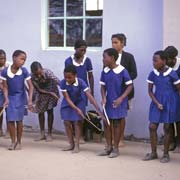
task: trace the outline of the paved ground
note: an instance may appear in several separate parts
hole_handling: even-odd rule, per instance
[[[61,135],[54,135],[55,138],[53,142],[34,142],[33,140],[38,135],[35,133],[31,133],[24,133],[23,144],[23,149],[19,151],[8,151],[7,146],[11,143],[9,139],[0,138],[0,180],[75,180],[109,180],[113,179],[130,180],[180,180],[180,154],[171,153],[171,162],[167,164],[161,164],[158,159],[150,162],[145,162],[141,160],[149,150],[150,145],[144,143],[126,142],[126,147],[120,149],[121,155],[117,158],[111,159],[107,157],[99,157],[95,155],[104,147],[103,143],[88,143],[81,145],[81,152],[78,154],[73,154],[70,152],[64,152],[60,149],[67,145],[67,142],[65,137]],[[162,155],[161,146],[158,150],[160,156]]]

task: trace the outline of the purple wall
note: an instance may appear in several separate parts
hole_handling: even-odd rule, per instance
[[[99,80],[102,63],[102,51],[106,48],[111,47],[111,42],[110,38],[113,33],[122,32],[127,35],[127,46],[126,50],[134,54],[137,63],[138,73],[138,78],[134,81],[136,94],[133,104],[133,111],[129,113],[126,129],[126,134],[133,134],[138,137],[148,137],[148,111],[150,100],[147,93],[147,86],[146,79],[152,68],[152,56],[154,51],[162,48],[163,41],[162,36],[163,28],[163,5],[162,0],[104,0],[103,41],[103,46],[102,50],[93,51],[88,51],[87,54],[92,60],[94,66],[95,86],[95,95],[100,105],[100,89]],[[10,0],[2,1],[1,3],[2,8],[0,12],[1,28],[0,38],[1,42],[0,48],[5,49],[7,53],[8,60],[11,60],[11,54],[16,49],[22,49],[26,51],[28,55],[26,65],[28,69],[32,61],[37,60],[41,61],[42,65],[53,70],[56,75],[62,79],[63,77],[64,59],[73,53],[73,51],[45,51],[41,49],[41,11],[43,11],[41,2],[42,3],[46,1],[34,0],[29,1],[19,0],[14,3]],[[24,123],[34,127],[38,127],[38,123],[37,116],[30,113],[28,117],[25,117]],[[55,110],[55,121],[54,128],[62,130],[63,128],[62,121],[60,120],[59,109],[59,105]]]

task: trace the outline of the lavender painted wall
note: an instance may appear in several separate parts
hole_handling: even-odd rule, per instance
[[[112,33],[122,32],[127,35],[127,45],[126,50],[134,54],[137,63],[138,73],[138,78],[134,81],[136,94],[133,103],[133,110],[129,114],[126,129],[126,134],[133,134],[138,137],[148,137],[148,111],[150,100],[147,93],[147,86],[146,79],[148,74],[152,68],[152,56],[153,52],[162,48],[163,43],[162,34],[163,12],[162,0],[110,0],[104,0],[103,40],[103,48],[99,51],[88,51],[87,54],[92,60],[94,66],[95,86],[95,96],[100,104],[99,80],[101,67],[102,67],[102,50],[111,46],[110,38]],[[28,56],[27,61],[25,65],[28,69],[32,61],[37,60],[41,62],[43,66],[52,69],[55,74],[62,79],[62,74],[64,66],[64,59],[73,53],[73,51],[52,51],[42,50],[41,45],[41,0],[30,0],[32,1],[18,0],[15,1],[7,0],[1,3],[0,20],[1,24],[0,41],[0,48],[4,49],[7,53],[8,60],[11,60],[11,54],[16,49],[21,49],[27,52]],[[34,127],[38,127],[37,115],[30,113],[29,116],[24,119],[25,124],[30,125]],[[54,128],[62,130],[63,128],[59,113],[59,105],[55,110],[55,121]]]

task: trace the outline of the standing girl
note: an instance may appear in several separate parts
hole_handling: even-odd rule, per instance
[[[150,106],[149,115],[149,119],[150,123],[149,126],[151,145],[151,153],[149,153],[145,156],[144,160],[148,161],[149,160],[157,159],[158,158],[157,153],[157,130],[160,122],[164,124],[164,153],[161,159],[160,160],[161,163],[165,163],[169,162],[170,159],[168,151],[169,151],[169,148],[171,133],[172,126],[176,119],[177,101],[176,102],[177,94],[175,91],[175,86],[179,91],[180,89],[180,81],[176,73],[170,68],[166,66],[166,55],[164,51],[158,51],[154,53],[153,60],[153,65],[155,69],[150,73],[147,82],[148,80],[148,88],[149,96],[151,97],[152,101]],[[153,89],[155,85],[155,91],[154,93]]]
[[[78,153],[79,151],[79,142],[81,134],[81,120],[83,119],[85,112],[86,103],[82,95],[82,92],[84,92],[86,96],[87,96],[89,100],[94,106],[99,114],[102,116],[102,115],[99,108],[97,103],[91,94],[87,85],[82,79],[78,78],[77,77],[77,73],[76,68],[74,65],[70,65],[65,68],[64,73],[64,80],[61,81],[60,86],[62,93],[64,97],[62,101],[61,108],[61,117],[64,121],[66,131],[70,145],[66,148],[62,150],[68,151],[73,150],[73,153]],[[75,135],[76,141],[74,141],[73,134],[73,125],[75,130]]]
[[[92,64],[90,58],[85,55],[86,53],[87,46],[86,41],[82,40],[77,40],[75,43],[74,47],[75,51],[74,55],[73,55],[69,57],[65,60],[65,67],[69,65],[74,65],[76,67],[77,73],[77,77],[83,79],[85,82],[90,88],[91,94],[94,95],[94,84],[93,69]],[[86,100],[87,102],[87,97]]]
[[[28,105],[29,109],[32,109],[32,96],[33,88],[30,75],[25,67],[22,67],[24,64],[26,60],[26,54],[25,52],[20,50],[16,50],[13,54],[12,59],[13,57],[13,64],[8,67],[5,68],[2,72],[1,77],[3,81],[3,86],[5,101],[3,106],[6,107],[6,116],[8,124],[8,128],[12,142],[8,149],[11,150],[17,149],[21,149],[21,141],[23,128],[23,124],[22,121],[24,116],[25,110],[25,106],[27,103],[27,98],[25,90],[25,85],[24,81],[26,80],[29,87],[29,98]],[[16,137],[16,131],[17,129],[17,140]],[[15,127],[15,122],[16,124],[16,129]]]
[[[32,82],[35,88],[34,89],[34,93],[35,105],[34,112],[38,113],[40,128],[41,133],[39,138],[35,140],[38,141],[46,139],[46,141],[52,141],[52,132],[54,117],[53,108],[57,106],[57,103],[60,96],[59,95],[59,91],[57,86],[60,82],[60,81],[53,73],[53,72],[48,69],[43,68],[39,62],[33,62],[31,65],[32,78]],[[46,138],[45,134],[45,112],[47,112],[48,118],[48,134]]]
[[[126,37],[123,33],[119,33],[117,34],[113,34],[111,38],[112,43],[112,47],[116,49],[118,51],[119,55],[118,60],[117,58],[116,64],[119,65],[121,64],[128,72],[132,80],[136,79],[137,75],[137,70],[135,60],[133,55],[128,52],[126,52],[122,49],[126,46]],[[122,119],[120,123],[120,146],[124,146],[124,137],[125,123],[125,119]],[[134,86],[133,88],[129,95],[128,96],[128,107],[130,111],[132,108],[132,100],[134,96]]]
[[[0,49],[0,75],[1,77],[1,73],[4,68],[9,66],[10,64],[10,63],[6,61],[6,54],[4,50]],[[4,99],[3,88],[3,84],[1,78],[0,81],[0,113],[3,109]],[[3,113],[0,117],[0,136],[3,136],[2,123],[3,125]]]
[[[105,105],[105,109],[107,113],[107,115],[110,120],[110,126],[106,123],[104,124],[107,147],[103,152],[99,153],[100,156],[104,156],[109,155],[110,158],[118,157],[119,153],[120,131],[120,124],[121,120],[125,118],[127,116],[128,104],[128,94],[131,92],[132,88],[132,81],[127,71],[123,66],[119,65],[116,64],[116,60],[118,59],[118,53],[115,49],[111,48],[104,50],[103,57],[103,62],[105,67],[101,74],[101,81],[100,79],[101,88],[102,104]],[[112,141],[112,135],[114,132],[114,146],[113,148]],[[113,128],[113,132],[112,134],[112,130]]]
[[[172,130],[172,135],[171,144],[169,149],[172,150],[174,150],[174,152],[179,153],[180,153],[180,96],[178,96],[178,91],[176,91],[177,93],[177,115],[176,124],[175,122]],[[178,50],[173,46],[169,46],[163,50],[167,53],[168,57],[167,61],[167,65],[172,68],[173,68],[173,70],[177,72],[179,79],[180,77],[180,58],[176,57],[178,56]],[[176,128],[177,135],[175,138],[175,129]]]
[[[76,68],[77,73],[77,77],[80,78],[85,81],[86,85],[90,87],[90,91],[93,96],[94,96],[94,84],[93,69],[91,61],[91,59],[84,54],[86,54],[87,44],[85,40],[77,40],[75,43],[74,47],[75,51],[74,55],[73,55],[69,57],[65,60],[65,67],[69,65],[74,65]],[[84,92],[82,92],[84,100],[85,100],[86,104],[86,106],[88,105],[88,101],[87,97]],[[81,123],[81,130],[83,133],[83,128],[82,126],[83,120]],[[84,143],[84,140],[82,136],[81,141],[81,143]],[[83,137],[83,134],[82,135]]]

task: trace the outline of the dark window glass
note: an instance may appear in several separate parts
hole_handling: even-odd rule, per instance
[[[49,20],[49,46],[56,46],[63,47],[64,45],[64,21],[62,20]]]
[[[51,17],[64,16],[64,0],[49,0],[49,16]]]
[[[67,16],[83,16],[83,0],[67,0]]]
[[[83,19],[77,20],[71,19],[73,20],[67,20],[67,26],[66,41],[66,46],[74,46],[75,41],[78,39],[82,39],[83,37],[83,20],[81,20]]]
[[[88,46],[92,46],[97,47],[102,46],[102,19],[87,19],[86,22],[86,39]]]

